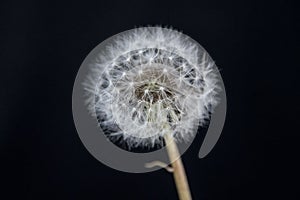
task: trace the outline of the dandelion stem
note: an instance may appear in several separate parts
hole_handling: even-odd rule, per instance
[[[176,144],[173,138],[170,134],[166,134],[164,137],[169,158],[172,164],[174,178],[178,194],[180,200],[192,200],[191,195],[186,175],[182,161]]]

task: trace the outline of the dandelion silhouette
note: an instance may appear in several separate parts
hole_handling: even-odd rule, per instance
[[[214,63],[205,51],[197,43],[187,36],[175,30],[159,27],[146,27],[137,29],[115,39],[107,48],[109,52],[99,57],[92,67],[92,71],[84,84],[88,96],[87,101],[88,109],[97,119],[100,126],[109,139],[119,146],[129,151],[144,148],[155,150],[165,145],[172,164],[172,168],[159,161],[151,163],[146,163],[146,167],[160,166],[165,168],[169,171],[173,172],[179,196],[182,200],[191,199],[187,180],[177,147],[176,142],[188,141],[196,134],[198,127],[205,124],[217,103],[216,96],[218,92],[217,77],[213,69]]]

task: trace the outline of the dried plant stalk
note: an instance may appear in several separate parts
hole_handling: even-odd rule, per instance
[[[170,134],[166,134],[164,137],[169,158],[172,164],[174,178],[178,194],[180,200],[190,200],[192,199],[185,171],[179,152],[176,144],[174,140]]]

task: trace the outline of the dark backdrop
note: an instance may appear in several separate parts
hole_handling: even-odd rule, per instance
[[[192,146],[183,156],[193,197],[197,200],[228,199],[295,199],[299,182],[292,182],[296,180],[297,147],[295,137],[300,132],[292,128],[300,119],[296,116],[299,111],[298,65],[296,53],[300,53],[297,29],[299,25],[298,9],[295,1],[230,0],[224,1],[211,0],[190,2],[186,1],[105,1],[15,1],[7,0],[0,3],[0,57],[1,63],[0,120],[0,156],[1,176],[0,199],[119,199],[142,200],[178,199],[172,175],[163,170],[145,174],[128,174],[108,168],[92,157],[83,146],[76,132],[72,116],[71,101],[72,89],[76,74],[83,60],[94,47],[107,38],[120,32],[143,25],[167,25],[182,31],[197,41],[208,51],[219,67],[225,84],[228,101],[228,112],[225,126],[219,142],[206,158],[199,160],[197,154],[204,135],[198,135]]]

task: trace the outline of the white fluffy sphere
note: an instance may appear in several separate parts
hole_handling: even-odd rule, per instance
[[[88,95],[87,101],[90,111],[98,118],[100,127],[111,137],[121,137],[130,146],[153,146],[161,143],[161,139],[167,132],[172,135],[175,140],[189,140],[197,131],[198,126],[203,124],[217,103],[216,96],[219,89],[215,72],[216,66],[207,53],[200,45],[187,36],[177,31],[159,27],[146,27],[132,30],[118,36],[113,41],[92,65],[92,69],[84,85]]]

